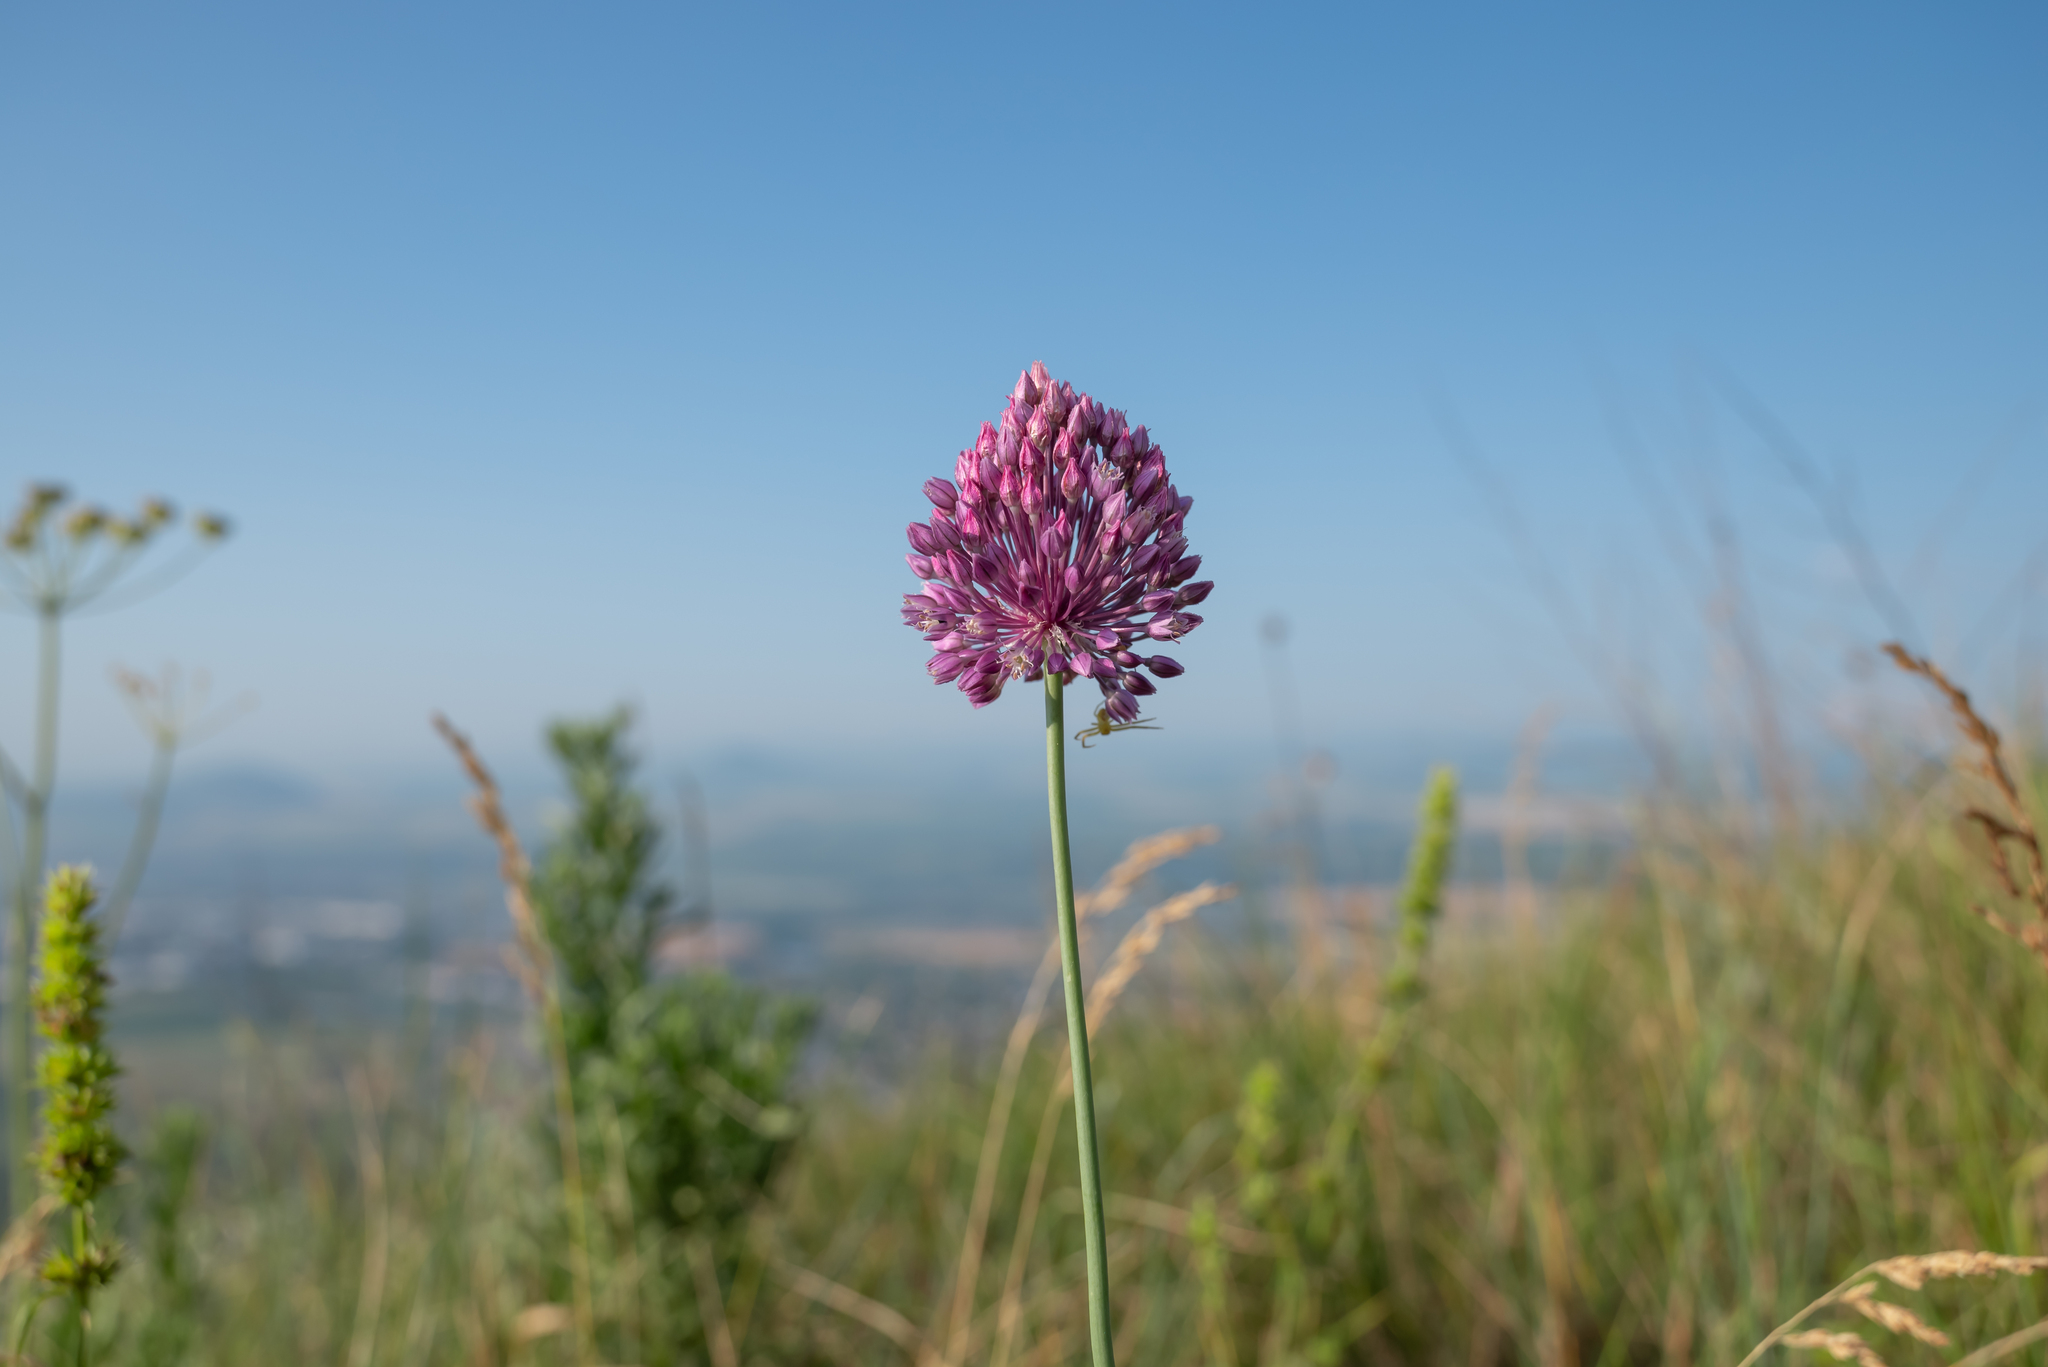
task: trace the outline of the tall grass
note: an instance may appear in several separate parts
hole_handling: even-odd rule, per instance
[[[1905,1252],[1961,1247],[2034,1255],[2048,1237],[2048,998],[2032,955],[1970,912],[1984,889],[1967,830],[1946,823],[1947,779],[1876,790],[1856,821],[1757,843],[1697,807],[1645,807],[1635,853],[1610,881],[1562,893],[1543,931],[1482,934],[1453,925],[1420,965],[1423,993],[1374,1087],[1348,1087],[1381,1033],[1376,1007],[1393,955],[1378,926],[1354,924],[1333,971],[1311,980],[1196,922],[1161,934],[1098,1036],[1119,1353],[1159,1363],[1729,1363],[1855,1268]],[[245,1035],[237,1053],[239,1110],[221,1117],[197,1177],[182,1177],[177,1142],[150,1144],[129,1225],[152,1249],[97,1315],[107,1362],[549,1363],[570,1360],[567,1248],[556,1172],[530,1123],[535,1064],[481,1039],[424,1074],[383,1053],[341,1069]],[[1020,1123],[988,1142],[995,1088],[1023,1118],[1060,1113],[1064,1050],[1032,1018],[1008,1070],[932,1066],[890,1102],[824,1086],[778,1187],[752,1211],[740,1254],[716,1265],[645,1237],[619,1145],[590,1177],[593,1311],[612,1362],[653,1361],[681,1322],[712,1326],[702,1351],[710,1362],[990,1362],[1007,1340],[1011,1363],[1059,1362],[1083,1350],[1081,1230],[1072,1158]],[[1959,1290],[1937,1281],[1899,1298],[1958,1343],[1982,1345],[2048,1316],[2037,1278]],[[1334,1183],[1317,1160],[1355,1099],[1356,1149]],[[174,1235],[139,1218],[188,1181]]]

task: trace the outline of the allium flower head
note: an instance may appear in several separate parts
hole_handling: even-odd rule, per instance
[[[1050,376],[1041,362],[1022,373],[999,424],[984,423],[978,441],[958,456],[953,480],[933,477],[923,488],[935,511],[928,522],[909,524],[910,568],[926,585],[904,599],[903,619],[937,647],[926,668],[936,683],[955,682],[977,708],[995,700],[1009,679],[1038,680],[1050,669],[1067,682],[1086,676],[1099,684],[1109,717],[1123,723],[1137,718],[1139,697],[1157,691],[1150,677],[1177,677],[1184,668],[1166,655],[1139,655],[1135,647],[1179,639],[1203,620],[1186,610],[1206,599],[1214,583],[1194,580],[1201,557],[1188,554],[1183,524],[1193,502],[1170,483],[1162,451],[1143,428]]]

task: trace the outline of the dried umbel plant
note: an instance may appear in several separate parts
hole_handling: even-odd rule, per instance
[[[1094,734],[1105,735],[1138,722],[1138,698],[1157,691],[1151,677],[1174,678],[1184,670],[1172,657],[1139,655],[1136,645],[1180,639],[1203,619],[1184,610],[1206,600],[1214,584],[1193,580],[1201,558],[1188,554],[1184,523],[1193,503],[1170,483],[1163,453],[1148,433],[1035,364],[1019,377],[999,424],[985,423],[975,444],[957,456],[954,481],[933,477],[923,489],[934,510],[927,522],[910,524],[908,564],[926,586],[904,599],[903,619],[937,648],[926,669],[936,683],[954,682],[978,709],[999,697],[1008,680],[1044,681],[1049,811],[1079,1156],[1092,1354],[1095,1367],[1114,1367],[1108,1303],[1106,1236],[1066,803],[1064,687],[1079,678],[1094,679],[1103,696]]]
[[[162,498],[144,498],[130,517],[94,505],[74,503],[62,484],[33,483],[0,537],[0,603],[35,617],[38,629],[34,748],[25,771],[0,753],[0,782],[9,801],[0,805],[0,837],[13,879],[12,915],[8,927],[9,989],[4,1031],[7,1084],[7,1147],[12,1193],[26,1192],[32,1184],[30,1150],[34,1129],[34,1099],[30,1085],[34,1048],[29,1006],[29,975],[35,952],[37,886],[45,866],[49,812],[57,771],[62,623],[78,611],[109,611],[150,596],[180,578],[226,538],[230,525],[218,514],[200,513],[188,521],[182,547],[160,556],[153,552],[171,541],[180,521],[173,506]]]
[[[1962,815],[1986,836],[1989,864],[2008,895],[2031,906],[2037,918],[2033,924],[2016,926],[1990,907],[1979,904],[1972,909],[1990,925],[2029,948],[2048,969],[2048,863],[2035,822],[2004,755],[2003,742],[1997,730],[1979,713],[1968,694],[1926,657],[1914,655],[1896,642],[1882,647],[1900,668],[1927,680],[1943,695],[1971,754],[1965,768],[1988,784],[2001,811],[1970,805]],[[2017,849],[2022,863],[2016,867],[2011,851]]]
[[[181,750],[216,734],[255,706],[254,696],[246,693],[218,707],[212,703],[211,677],[202,669],[188,674],[169,662],[154,677],[116,666],[112,671],[113,682],[152,744],[153,756],[127,853],[113,888],[104,905],[105,939],[110,951],[118,942],[157,834],[175,761]]]

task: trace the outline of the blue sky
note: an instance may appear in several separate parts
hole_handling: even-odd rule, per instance
[[[2048,11],[2024,5],[788,7],[128,5],[10,8],[0,32],[0,479],[55,477],[116,503],[156,490],[236,516],[236,541],[172,593],[75,631],[68,749],[85,772],[128,773],[138,751],[99,677],[109,661],[186,660],[263,701],[212,753],[338,775],[438,766],[422,715],[446,707],[500,754],[529,753],[541,717],[634,698],[665,753],[750,744],[968,755],[1036,730],[1027,701],[978,716],[921,677],[922,643],[896,623],[904,523],[1031,359],[1150,426],[1196,506],[1188,531],[1219,587],[1158,706],[1185,745],[1250,743],[1268,727],[1257,623],[1284,609],[1306,727],[1320,737],[1509,731],[1547,701],[1594,726],[1606,705],[1441,429],[1447,412],[1472,436],[1604,652],[1657,674],[1681,714],[1712,672],[1701,623],[1707,512],[1724,510],[1782,680],[1819,712],[1864,686],[1844,658],[1882,635],[1818,509],[1727,403],[1727,376],[1767,402],[1844,496],[1931,645],[1960,651],[1994,684],[2041,613],[2042,575],[2025,578],[2048,488]],[[0,619],[0,740],[19,748],[27,725],[28,630]],[[1670,522],[1616,453],[1615,414],[1640,441]]]

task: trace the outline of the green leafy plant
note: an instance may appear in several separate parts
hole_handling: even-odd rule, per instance
[[[553,952],[580,1125],[593,1170],[609,1165],[624,1185],[625,1239],[652,1238],[655,1264],[687,1278],[698,1321],[678,1331],[698,1343],[723,1310],[701,1303],[719,1293],[702,1274],[735,1266],[742,1223],[767,1189],[799,1126],[789,1087],[814,1015],[808,1006],[743,985],[718,970],[660,976],[656,954],[665,937],[701,923],[706,908],[685,905],[659,873],[666,842],[650,801],[635,783],[637,762],[628,743],[632,714],[623,708],[596,719],[555,723],[546,736],[568,786],[572,809],[534,868],[531,886],[536,917]]]

